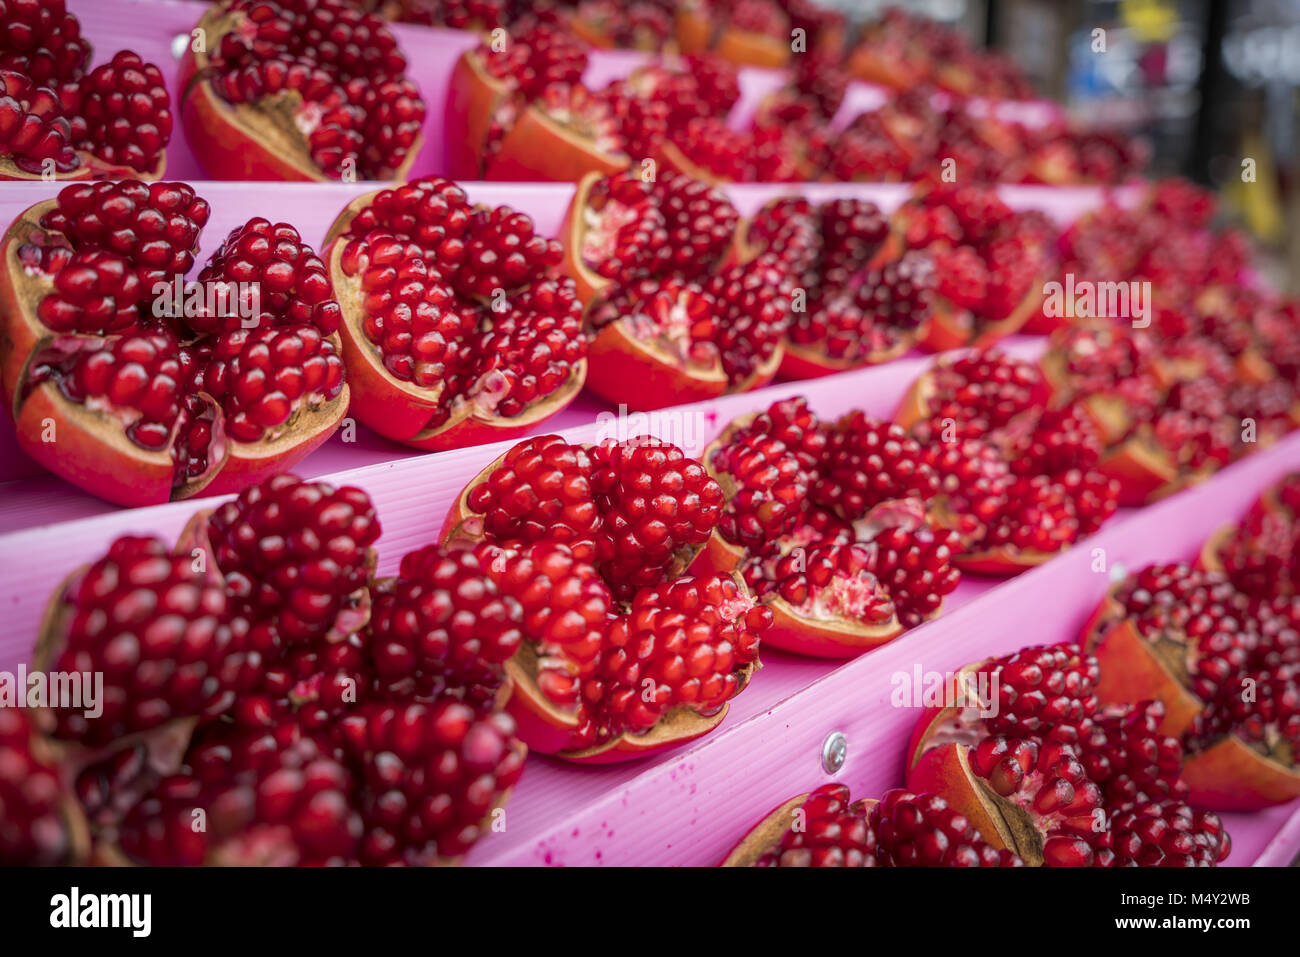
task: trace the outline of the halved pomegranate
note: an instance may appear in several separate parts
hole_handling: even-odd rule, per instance
[[[204,269],[196,286],[184,285],[209,206],[186,184],[126,182],[69,185],[56,198],[27,209],[5,233],[0,291],[5,333],[0,351],[0,374],[6,407],[14,414],[20,446],[52,472],[112,502],[136,505],[238,490],[297,462],[332,435],[348,405],[348,391],[335,334],[340,314],[322,263],[292,227],[255,218],[233,232]]]
[[[1240,418],[1229,406],[1231,390],[1238,385],[1231,358],[1220,345],[1202,336],[1178,334],[1175,348],[1157,355],[1153,341],[1141,331],[1083,325],[1057,332],[1042,364],[1059,400],[1075,400],[1093,421],[1105,444],[1098,468],[1120,483],[1120,504],[1139,505],[1160,498],[1202,479],[1227,463],[1241,450],[1237,436]],[[1288,417],[1289,399],[1283,397],[1280,421]],[[1261,393],[1245,393],[1246,403],[1259,402]],[[1253,406],[1241,412],[1261,412]]]
[[[901,789],[888,790],[880,801],[865,799],[853,802],[847,786],[830,782],[807,794],[797,796],[770,813],[737,844],[720,866],[733,867],[803,867],[1024,866],[1013,852],[991,848],[960,813],[936,794],[914,794]]]
[[[536,100],[522,107],[508,127],[492,145],[483,175],[483,179],[509,181],[531,180],[574,182],[590,172],[608,175],[627,168],[631,161],[617,121],[605,99],[577,84],[548,86]]]
[[[718,527],[692,568],[727,571],[739,568],[760,599],[771,606],[776,620],[768,640],[777,647],[817,656],[848,657],[883,643],[939,613],[942,600],[961,578],[951,563],[959,541],[955,533],[931,527],[923,502],[935,492],[934,478],[918,445],[897,428],[854,413],[829,428],[822,427],[801,398],[777,402],[764,413],[735,420],[705,452],[705,462],[726,493],[727,505]]]
[[[592,303],[586,318],[592,329],[587,383],[596,394],[636,411],[659,408],[669,404],[707,400],[728,392],[729,382],[718,347],[719,308],[715,299],[695,282],[676,279],[642,279],[622,287],[615,287]]]
[[[805,520],[808,506],[807,496],[817,478],[815,468],[826,443],[820,425],[802,398],[776,403],[765,412],[737,418],[706,448],[701,459],[726,496],[727,504],[719,524],[693,565],[692,569],[729,573],[740,567],[748,550],[757,549],[794,533]],[[805,447],[805,439],[813,445],[810,454]]]
[[[1188,756],[1184,774],[1193,805],[1220,810],[1252,811],[1293,800],[1300,795],[1300,674],[1294,664],[1271,671],[1249,671],[1236,680],[1226,682],[1192,723],[1187,732]]]
[[[758,641],[771,622],[771,613],[756,604],[739,583],[723,576],[685,577],[636,591],[621,609],[593,564],[578,560],[568,546],[544,542],[529,547],[479,546],[478,551],[502,594],[515,598],[523,608],[524,645],[505,666],[514,685],[508,707],[518,722],[520,737],[534,749],[580,763],[606,763],[643,757],[708,733],[724,719],[731,699],[743,689],[758,666]]]
[[[74,180],[88,178],[161,177],[165,166],[164,152],[172,131],[171,104],[160,70],[126,49],[92,70],[88,69],[91,51],[76,17],[67,11],[64,0],[10,4],[0,13],[0,115],[4,119],[0,138],[0,179]]]
[[[808,793],[798,795],[772,811],[749,831],[729,853],[720,867],[880,867],[877,855],[877,838],[867,819],[872,802],[866,800],[852,801],[849,787],[829,782]]]
[[[1226,574],[1237,588],[1256,599],[1269,599],[1296,594],[1300,569],[1300,527],[1297,523],[1297,509],[1300,505],[1300,473],[1292,473],[1260,495],[1238,524],[1223,527],[1207,540],[1198,559],[1199,566],[1207,570]]]
[[[1084,641],[1101,663],[1102,676],[1097,693],[1109,704],[1151,699],[1161,700],[1167,712],[1161,728],[1168,734],[1183,734],[1199,713],[1244,671],[1260,644],[1260,634],[1246,596],[1236,590],[1226,576],[1181,564],[1151,565],[1113,588],[1102,601],[1084,630]]]
[[[529,172],[529,163],[549,164],[550,172],[567,172],[562,178],[572,182],[591,169],[604,169],[606,140],[612,121],[602,104],[581,88],[580,81],[587,64],[587,45],[565,28],[540,22],[519,25],[501,42],[491,38],[457,58],[448,90],[447,123],[449,175],[459,179],[481,179],[510,137],[502,172],[513,166]],[[549,94],[554,116],[533,104]],[[599,127],[595,136],[587,136],[593,122]],[[523,179],[541,178],[524,174]]]
[[[447,547],[470,546],[500,594],[524,609],[517,652],[502,641],[474,640],[480,658],[499,648],[513,686],[509,706],[529,747],[576,761],[604,763],[643,756],[707,733],[724,718],[729,700],[742,689],[757,666],[758,638],[771,622],[771,613],[757,605],[739,581],[720,575],[678,577],[717,523],[722,494],[703,468],[675,447],[647,437],[586,448],[567,444],[555,435],[520,442],[470,483],[448,517],[443,536]]]
[[[867,545],[824,539],[806,548],[799,546],[785,550],[779,542],[759,551],[743,568],[747,583],[772,611],[774,622],[764,640],[778,648],[821,657],[851,657],[895,639],[903,630],[893,601],[876,572],[875,551]]]
[[[586,374],[587,339],[581,325],[581,306],[572,280],[548,278],[561,256],[560,244],[535,234],[531,218],[508,207],[471,207],[462,188],[448,180],[429,176],[396,188],[365,194],[346,206],[329,230],[325,258],[343,309],[342,345],[353,388],[352,413],[380,434],[428,451],[455,448],[514,437],[528,432],[565,407],[580,391]]]
[[[891,235],[875,258],[881,264],[894,260],[908,250],[925,250],[934,261],[937,275],[931,315],[919,335],[919,344],[936,353],[968,345],[984,348],[1017,331],[1037,308],[1043,294],[1041,275],[1046,267],[1046,244],[1053,238],[1049,227],[1035,214],[1012,212],[989,187],[945,187],[935,188],[906,203],[895,213]]]
[[[771,381],[780,364],[792,286],[791,272],[774,252],[706,274],[730,245],[736,221],[735,209],[720,190],[668,170],[655,182],[645,183],[628,173],[582,183],[568,214],[569,255],[566,267],[593,295],[586,318],[593,331],[589,385],[604,398],[640,410],[758,388]]]
[[[772,0],[737,0],[727,6],[725,19],[718,31],[713,47],[716,54],[734,63],[769,68],[783,68],[791,58],[790,19],[782,5]]]
[[[1095,690],[1103,676],[1098,660],[1074,645],[1032,647],[959,670],[921,715],[908,748],[908,782],[934,787],[972,820],[991,845],[1022,849],[1027,863],[1114,866],[1166,866],[1213,865],[1227,857],[1231,844],[1216,815],[1193,812],[1183,801],[1188,792],[1180,777],[1183,767],[1180,742],[1158,730],[1164,710],[1158,701],[1101,708]]]
[[[405,75],[406,61],[389,29],[376,14],[362,12],[342,0],[222,0],[205,11],[180,66],[181,116],[187,137],[210,176],[221,179],[310,180],[403,179],[419,151],[426,106],[412,81]]]
[[[97,749],[131,736],[162,732],[175,722],[187,734],[201,715],[218,713],[230,705],[234,693],[229,664],[240,650],[232,626],[232,613],[220,579],[212,569],[197,571],[188,550],[173,551],[154,538],[124,537],[115,541],[101,559],[71,574],[53,597],[35,648],[35,666],[44,671],[104,673],[103,713],[93,718],[67,703],[37,715],[54,737]]]
[[[6,809],[0,828],[0,858],[10,863],[84,862],[87,825],[94,843],[89,860],[101,864],[425,865],[456,862],[489,829],[521,771],[526,750],[502,704],[510,686],[504,664],[521,646],[525,626],[555,638],[571,625],[552,592],[539,597],[552,616],[501,591],[474,551],[427,549],[406,557],[397,579],[373,581],[374,544],[381,532],[373,506],[365,492],[278,475],[193,518],[175,549],[158,539],[127,536],[114,541],[105,555],[72,574],[51,600],[34,660],[45,670],[101,672],[105,682],[98,716],[63,700],[27,713],[0,709],[0,794]],[[604,628],[605,609],[591,619]],[[717,649],[731,653],[724,633]]]
[[[982,351],[948,361],[940,361],[913,384],[900,406],[897,419],[928,443],[927,453],[941,483],[938,510],[943,522],[961,533],[966,545],[957,563],[968,572],[996,575],[1012,574],[1040,564],[1094,531],[1116,511],[1120,491],[1117,483],[1101,471],[1102,442],[1087,416],[1078,407],[1044,408],[1048,387],[1038,369],[1030,362],[1010,358],[993,351]]]

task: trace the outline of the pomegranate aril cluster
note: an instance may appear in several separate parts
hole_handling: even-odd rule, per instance
[[[361,334],[374,348],[385,372],[395,379],[437,393],[425,427],[434,429],[468,408],[509,419],[517,417],[566,385],[586,355],[587,339],[581,323],[581,306],[571,280],[550,275],[562,256],[560,244],[537,234],[530,217],[509,207],[471,207],[461,187],[440,177],[427,177],[379,193],[353,219],[344,238],[340,261],[343,274],[358,283]]]
[[[25,397],[44,382],[54,382],[69,402],[110,413],[105,428],[119,428],[140,449],[171,452],[176,490],[213,475],[223,466],[227,440],[250,444],[284,437],[305,414],[326,408],[343,394],[346,375],[335,334],[342,314],[323,264],[292,226],[256,217],[232,231],[192,283],[186,281],[210,207],[187,183],[118,181],[65,186],[17,251],[18,258],[46,289],[34,306],[34,316],[54,335],[34,357],[20,396]]]
[[[117,51],[109,60],[90,70],[91,48],[63,0],[35,3],[19,1],[0,10],[0,139],[0,156],[14,165],[21,178],[84,176],[87,170],[93,178],[114,178],[121,175],[157,175],[174,126],[170,99],[160,68],[128,50]]]
[[[272,115],[279,99],[294,93],[292,125],[284,134],[300,137],[312,162],[329,178],[391,179],[403,167],[416,144],[425,116],[425,105],[413,83],[405,75],[407,63],[391,32],[377,14],[360,10],[342,0],[305,0],[298,2],[263,0],[222,0],[222,10],[232,18],[229,30],[215,38],[210,51],[211,75],[205,77],[220,98],[236,108]]]
[[[15,863],[59,863],[86,852],[86,827],[102,860],[157,865],[427,865],[459,859],[491,825],[490,816],[519,777],[525,751],[501,706],[502,666],[518,649],[524,629],[567,646],[573,641],[570,614],[582,612],[602,636],[609,606],[556,605],[547,591],[565,581],[564,557],[543,548],[502,579],[501,550],[428,547],[405,556],[397,579],[374,580],[372,545],[381,533],[373,505],[364,492],[280,475],[193,519],[174,551],[157,539],[122,537],[57,595],[38,648],[53,654],[49,667],[105,674],[101,717],[62,707],[29,723],[21,710],[0,719],[0,791],[9,819],[27,828],[22,838],[0,825],[0,857]],[[542,588],[522,587],[531,572],[550,577]]]

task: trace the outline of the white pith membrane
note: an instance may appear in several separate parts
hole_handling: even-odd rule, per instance
[[[716,344],[708,340],[697,341],[691,338],[692,320],[685,301],[696,293],[684,288],[676,296],[663,289],[656,291],[650,298],[639,303],[632,312],[625,317],[627,325],[634,337],[644,341],[655,341],[675,358],[685,364],[711,368],[720,360]]]
[[[621,229],[637,220],[640,214],[636,208],[622,203],[608,196],[600,197],[592,196],[591,201],[582,210],[584,229],[581,255],[584,263],[595,270],[614,250],[614,244]]]
[[[879,622],[888,621],[894,611],[893,605],[880,587],[874,576],[863,571],[850,577],[834,576],[827,586],[809,586],[809,598],[796,609],[805,617],[820,619],[832,618],[850,621],[866,621]]]
[[[572,87],[566,92],[557,90],[548,92],[539,103],[539,107],[549,119],[582,138],[589,140],[601,152],[607,154],[624,155],[624,144],[611,114],[603,103],[582,91],[580,87]]]

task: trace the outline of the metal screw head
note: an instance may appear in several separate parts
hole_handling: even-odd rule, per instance
[[[829,734],[823,743],[822,754],[822,766],[825,771],[832,774],[838,772],[844,765],[847,754],[847,738],[842,732],[836,731]]]

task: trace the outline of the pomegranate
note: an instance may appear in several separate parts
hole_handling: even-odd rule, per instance
[[[93,70],[88,68],[91,51],[76,17],[67,11],[64,0],[40,4],[22,2],[9,4],[0,14],[0,115],[4,115],[4,133],[0,135],[0,179],[48,179],[63,180],[133,176],[156,179],[164,173],[166,148],[173,128],[170,100],[159,67],[145,62],[134,52],[123,50]]]
[[[342,306],[342,351],[354,388],[352,413],[382,435],[428,451],[455,448],[522,435],[565,407],[579,392],[585,378],[587,342],[581,323],[581,304],[572,281],[548,277],[561,258],[560,244],[535,234],[531,218],[508,207],[471,207],[461,187],[440,177],[428,177],[366,195],[348,204],[329,231],[325,258]]]
[[[1149,566],[1113,588],[1094,613],[1084,632],[1085,641],[1101,662],[1102,678],[1097,690],[1104,701],[1117,703],[1158,698],[1167,710],[1161,730],[1174,735],[1183,733],[1206,705],[1239,678],[1257,650],[1260,639],[1258,624],[1250,614],[1249,601],[1221,573],[1201,571],[1183,563]]]
[[[939,280],[933,295],[932,314],[919,335],[919,343],[932,352],[967,346],[986,347],[1020,329],[1041,300],[1047,245],[1052,233],[1031,214],[1011,212],[992,190],[980,187],[944,187],[932,189],[903,205],[895,215],[891,237],[877,257],[882,263],[896,258],[906,250],[925,250],[934,261]]]
[[[22,836],[0,829],[0,849],[6,861],[40,863],[86,860],[90,826],[94,862],[114,864],[424,865],[455,862],[489,829],[521,770],[526,749],[502,705],[511,688],[505,665],[531,641],[566,640],[578,609],[589,615],[597,650],[609,624],[609,605],[557,604],[551,591],[500,592],[486,561],[506,554],[496,545],[482,551],[426,549],[404,558],[398,579],[373,581],[373,544],[381,533],[373,506],[363,491],[278,475],[192,520],[174,551],[157,539],[124,536],[96,561],[73,574],[52,599],[34,657],[42,670],[103,673],[102,714],[93,719],[67,702],[0,717],[0,794],[9,820],[25,824]],[[727,672],[726,655],[754,662],[758,635],[702,610],[697,594],[674,591],[665,606],[696,614],[715,626],[716,667]],[[712,717],[742,681],[727,673],[707,682],[675,682],[676,703],[690,701]],[[720,579],[705,588],[719,615],[744,614],[738,587]],[[587,565],[590,580],[608,597],[608,588]],[[690,666],[703,678],[698,648]],[[762,625],[758,608],[746,620]]]
[[[803,308],[795,310],[787,335],[781,370],[786,377],[806,378],[893,358],[905,351],[910,343],[904,301],[910,292],[892,279],[876,280],[877,302],[884,302],[886,296],[897,293],[897,311],[859,302],[851,287],[889,233],[886,218],[872,202],[845,199],[828,201],[814,208],[805,200],[785,198],[772,201],[738,229],[731,257],[743,262],[763,253],[775,256],[802,294]]]
[[[1184,773],[1193,806],[1223,810],[1256,810],[1293,800],[1300,792],[1300,769],[1296,763],[1300,750],[1300,679],[1295,665],[1286,665],[1271,671],[1249,670],[1222,685],[1186,730],[1188,756]]]
[[[484,834],[493,829],[494,817],[522,772],[526,749],[514,736],[514,725],[507,714],[477,711],[451,694],[425,702],[364,705],[346,717],[338,730],[345,749],[359,765],[363,782],[359,803],[364,829],[360,850],[360,863],[372,865],[454,863]]]
[[[791,272],[776,254],[765,254],[703,275],[724,255],[737,223],[735,209],[724,195],[700,181],[666,171],[657,182],[647,183],[629,174],[583,180],[568,213],[566,269],[591,296],[586,319],[593,332],[589,384],[599,395],[637,410],[661,407],[667,401],[701,400],[770,383],[780,364],[792,290]]]
[[[723,576],[685,577],[634,592],[621,611],[592,565],[578,560],[567,546],[544,543],[516,549],[486,546],[490,572],[503,593],[517,596],[524,612],[526,645],[506,667],[515,682],[509,706],[529,747],[581,763],[605,763],[641,757],[706,734],[724,719],[729,701],[744,688],[758,664],[758,644],[772,617],[734,581]]]
[[[868,822],[868,801],[852,802],[849,788],[841,784],[827,783],[809,793],[796,796],[773,811],[748,832],[720,865],[726,867],[871,867],[880,866],[877,854],[877,835]]]
[[[1195,813],[1184,803],[1183,752],[1178,739],[1160,732],[1164,709],[1158,700],[1101,707],[1096,689],[1103,684],[1104,667],[1074,644],[1033,647],[962,669],[946,684],[942,703],[924,709],[909,743],[909,786],[934,786],[969,817],[991,844],[1019,849],[1029,864],[1124,866],[1164,866],[1213,865],[1227,856],[1231,845],[1216,815]]]
[[[767,816],[733,849],[721,866],[772,867],[806,867],[1023,866],[1021,859],[1008,850],[996,850],[985,842],[965,818],[936,794],[914,794],[901,789],[890,790],[879,800],[852,801],[849,787],[830,783],[790,800]]]
[[[643,0],[624,5],[608,0],[582,0],[576,6],[570,25],[575,33],[596,48],[621,48],[650,51],[659,51],[672,35],[673,23],[670,5]]]
[[[8,229],[4,241],[8,266],[0,280],[0,300],[4,305],[4,345],[0,349],[0,382],[23,449],[54,473],[112,502],[135,505],[238,490],[302,459],[334,433],[350,400],[335,332],[341,315],[322,262],[291,226],[255,218],[233,231],[191,287],[183,283],[210,209],[188,184],[125,182],[69,185],[56,198],[27,209]]]
[[[309,180],[403,179],[419,151],[426,106],[412,81],[405,75],[406,61],[390,31],[376,15],[359,11],[342,0],[225,0],[210,7],[195,29],[203,41],[189,44],[180,68],[181,118],[188,138],[211,178],[224,179]]]
[[[688,566],[719,521],[724,493],[699,462],[689,458],[676,446],[645,436],[620,443],[610,440],[592,447],[574,446],[553,435],[524,440],[478,474],[463,491],[443,526],[444,542],[489,542],[509,546],[552,540],[569,546],[579,560],[595,564],[618,598],[627,600],[640,588],[668,582]]]
[[[933,475],[921,460],[921,449],[898,429],[854,412],[829,429],[822,426],[800,398],[775,403],[765,413],[737,418],[707,450],[703,459],[726,493],[727,504],[717,529],[692,566],[695,570],[742,571],[747,583],[772,610],[776,621],[765,640],[779,648],[817,656],[848,657],[883,643],[939,613],[943,597],[954,589],[961,576],[951,562],[959,541],[954,533],[930,525],[923,499],[933,493]]]
[[[938,512],[942,521],[962,534],[966,546],[957,563],[966,571],[994,575],[1010,575],[1043,562],[1098,529],[1115,512],[1120,496],[1119,482],[1103,474],[1100,464],[1103,442],[1081,406],[1043,407],[1049,386],[1033,364],[983,350],[954,360],[939,362],[911,386],[896,417],[927,443],[927,456],[939,480]]]
[[[608,101],[580,85],[587,62],[587,45],[566,28],[541,22],[517,25],[502,42],[492,38],[462,54],[455,64],[448,96],[449,173],[460,179],[548,179],[573,182],[591,170],[609,174],[629,165],[618,123]]]
[[[48,724],[54,737],[102,748],[126,736],[153,732],[175,722],[190,725],[201,715],[219,713],[231,705],[235,689],[229,673],[239,651],[227,595],[214,574],[196,570],[189,550],[174,553],[159,539],[127,536],[116,540],[102,558],[70,576],[52,601],[36,648],[35,663],[42,671],[103,673],[102,713],[92,720],[79,708],[64,706],[50,709]]]
[[[867,545],[823,539],[807,547],[784,548],[779,541],[757,552],[743,569],[746,580],[760,600],[772,608],[773,626],[765,638],[769,645],[806,654],[827,657],[850,657],[894,639],[903,631],[895,604],[877,573],[876,551]]]
[[[1295,595],[1297,587],[1300,530],[1296,526],[1295,509],[1300,503],[1300,475],[1293,473],[1263,492],[1237,525],[1227,526],[1217,532],[1205,543],[1199,561],[1201,568],[1226,574],[1237,588],[1257,601]]]

